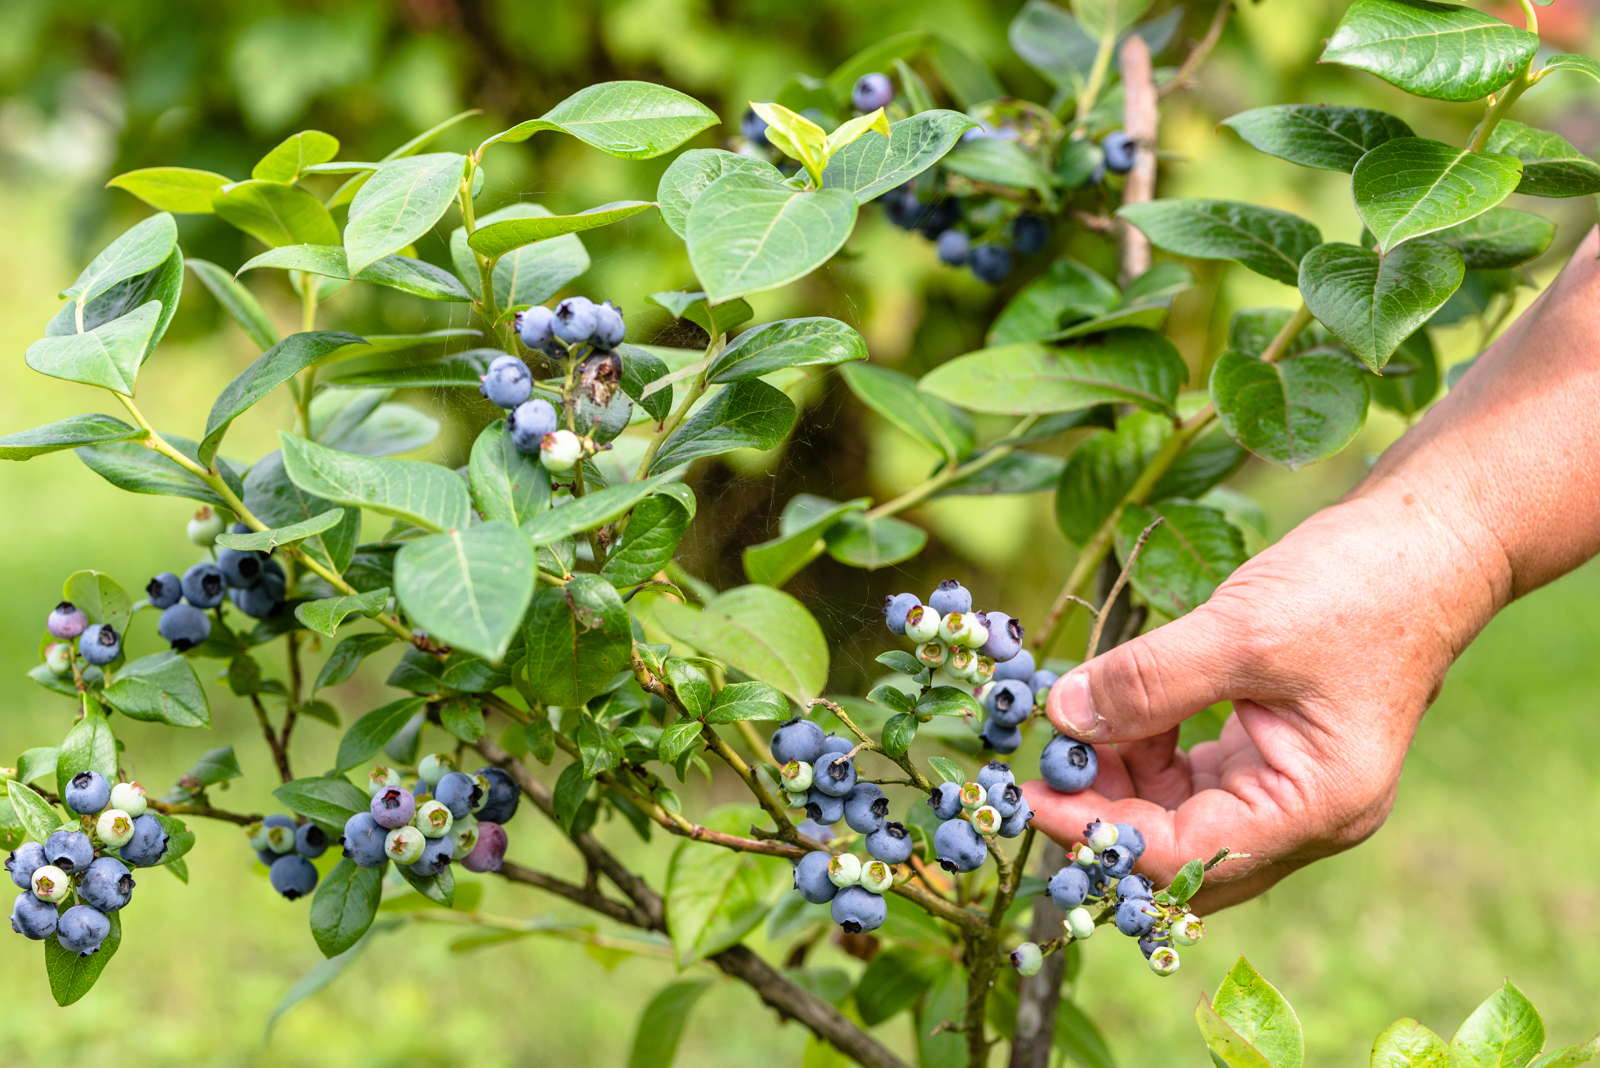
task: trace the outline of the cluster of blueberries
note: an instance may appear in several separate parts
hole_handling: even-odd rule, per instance
[[[586,379],[595,374],[614,381],[621,373],[621,359],[614,350],[626,338],[622,310],[609,301],[598,303],[580,295],[561,300],[553,310],[539,304],[516,314],[516,328],[523,345],[554,360],[581,359],[578,374]],[[554,474],[570,473],[587,451],[585,442],[574,431],[561,427],[556,407],[546,398],[533,396],[535,378],[526,363],[517,356],[506,354],[494,358],[482,379],[480,390],[488,400],[507,411],[507,428],[516,449],[539,457],[543,466]]]
[[[320,827],[310,822],[300,823],[288,815],[274,814],[266,817],[248,831],[250,844],[261,862],[267,866],[272,887],[286,899],[293,900],[311,893],[318,881],[318,871],[312,861],[321,856],[329,846],[329,837]]]
[[[77,652],[91,666],[102,667],[112,663],[122,654],[122,637],[112,625],[105,623],[91,624],[85,612],[70,601],[61,601],[48,615],[46,625],[48,633],[59,641],[50,645],[46,650],[45,659],[51,671],[57,675],[64,675],[69,672],[74,658],[72,642],[77,641]]]
[[[361,868],[380,868],[392,861],[422,879],[440,874],[455,860],[471,872],[495,872],[501,868],[508,842],[504,826],[515,814],[520,797],[516,782],[505,770],[489,765],[472,774],[456,770],[446,754],[429,754],[418,763],[418,780],[410,791],[401,786],[401,773],[389,767],[377,766],[368,775],[370,808],[347,819],[341,840],[343,855]]]
[[[101,773],[84,770],[69,780],[62,799],[68,809],[77,814],[86,830],[60,829],[50,834],[43,843],[25,842],[11,853],[4,866],[21,893],[12,907],[11,928],[29,939],[44,940],[54,936],[61,948],[85,957],[96,952],[110,932],[110,914],[129,904],[135,884],[129,867],[157,865],[167,853],[168,835],[157,817],[149,811],[144,789],[135,782],[110,783]]]
[[[145,587],[150,605],[161,610],[158,632],[179,653],[203,644],[211,634],[211,621],[206,612],[220,607],[225,597],[239,612],[259,621],[275,616],[286,605],[287,577],[283,567],[266,552],[223,548],[215,552],[215,560],[196,563],[181,576],[168,571],[154,576]],[[248,533],[250,528],[242,523],[234,523],[231,533]]]

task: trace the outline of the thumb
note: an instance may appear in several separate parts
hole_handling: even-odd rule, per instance
[[[1079,739],[1099,743],[1133,741],[1161,734],[1213,704],[1234,695],[1227,688],[1239,678],[1238,663],[1243,657],[1238,643],[1230,640],[1224,619],[1202,607],[1149,633],[1095,657],[1062,676],[1051,689],[1047,706],[1048,716],[1058,730]]]

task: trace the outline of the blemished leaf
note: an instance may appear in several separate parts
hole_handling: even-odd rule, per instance
[[[852,513],[844,516],[826,531],[824,537],[829,555],[843,564],[867,570],[877,570],[909,559],[921,551],[927,541],[927,533],[920,527],[889,516],[875,517]]]
[[[1545,1037],[1544,1024],[1535,1008],[1517,987],[1508,982],[1474,1010],[1451,1039],[1452,1064],[1464,1068],[1498,1068],[1502,1066],[1525,1064],[1542,1050]]]
[[[213,211],[225,221],[270,247],[300,244],[335,245],[340,242],[339,229],[328,209],[322,201],[302,187],[267,181],[248,180],[229,187],[213,201]]]
[[[766,683],[753,681],[731,683],[725,686],[717,693],[705,718],[706,723],[715,725],[746,721],[782,721],[790,716],[790,707],[780,692]]]
[[[1280,992],[1258,973],[1244,958],[1240,958],[1221,983],[1213,999],[1212,1007],[1216,1014],[1267,1058],[1274,1068],[1300,1068],[1304,1061],[1304,1038],[1300,1022],[1294,1010]]]
[[[531,692],[542,702],[571,707],[582,703],[609,686],[613,676],[626,667],[633,644],[628,613],[615,589],[599,575],[577,574],[565,586],[538,589],[522,623],[526,656],[519,666]]]
[[[1585,1042],[1546,1053],[1529,1063],[1528,1068],[1578,1068],[1600,1059],[1600,1034]]]
[[[823,316],[774,321],[748,330],[730,341],[707,370],[707,380],[717,383],[740,381],[786,368],[838,364],[867,360],[867,343],[856,330],[837,320]]]
[[[842,503],[808,494],[798,494],[786,503],[780,516],[777,537],[745,548],[742,555],[743,570],[751,582],[780,587],[826,549],[822,535],[846,513],[864,510],[870,502],[865,497]]]
[[[1135,591],[1151,606],[1169,616],[1179,616],[1202,604],[1222,581],[1246,560],[1242,535],[1219,510],[1203,505],[1173,500],[1147,507],[1133,504],[1126,505],[1117,522],[1115,538],[1118,559],[1127,560],[1139,536],[1159,516],[1163,521],[1151,534],[1131,570],[1130,581]]]
[[[395,560],[395,594],[410,620],[445,644],[477,654],[496,664],[504,657],[533,593],[535,564],[532,546],[518,527],[501,519],[493,520],[403,544]]]
[[[1153,410],[1170,411],[1189,370],[1181,357],[1168,339],[1150,329],[1124,328],[1059,349],[1033,342],[990,347],[949,360],[924,376],[919,385],[924,392],[970,410],[998,414],[1051,414],[1078,410],[1104,403],[1130,403]]]
[[[975,444],[975,430],[969,417],[957,407],[921,391],[916,380],[900,372],[873,364],[863,362],[844,365],[840,370],[844,380],[855,396],[892,425],[953,461],[958,461],[970,454]]]
[[[995,138],[978,138],[961,144],[943,158],[942,165],[948,170],[977,182],[1001,185],[1032,190],[1048,201],[1053,195],[1054,180],[1033,153],[1014,141]]]
[[[274,789],[273,796],[292,811],[312,820],[328,832],[342,833],[346,820],[359,813],[369,811],[370,799],[369,794],[338,775],[294,779]]]
[[[354,722],[341,739],[334,768],[341,772],[357,766],[373,756],[426,704],[426,698],[418,696],[399,699],[372,710]]]
[[[327,133],[316,130],[304,130],[291,135],[267,152],[252,168],[251,178],[268,181],[293,182],[309,167],[332,160],[338,155],[339,141]]]
[[[1396,1021],[1379,1034],[1373,1045],[1369,1068],[1452,1068],[1453,1063],[1448,1045],[1433,1031],[1414,1019],[1404,1018]]]
[[[891,124],[889,137],[862,137],[832,155],[823,176],[823,187],[841,188],[851,193],[859,204],[865,203],[921,174],[951,151],[959,141],[962,133],[978,124],[968,116],[957,111],[934,110],[912,115]]]
[[[549,475],[535,458],[518,450],[513,443],[503,421],[496,421],[487,426],[474,443],[468,466],[470,488],[474,502],[485,518],[520,525],[548,508],[551,494]]]
[[[1536,214],[1509,208],[1497,207],[1472,219],[1434,234],[1435,239],[1457,250],[1468,270],[1503,269],[1520,265],[1543,254],[1553,241],[1556,229],[1554,222]]]
[[[1275,1068],[1270,1061],[1216,1013],[1203,994],[1195,1009],[1195,1020],[1214,1063],[1224,1068]]]
[[[363,457],[331,449],[281,431],[284,467],[289,477],[302,491],[338,504],[369,508],[433,531],[457,530],[467,528],[472,514],[466,484],[450,470],[432,463]]]
[[[104,699],[120,713],[132,719],[161,723],[177,727],[206,727],[211,721],[206,695],[191,663],[174,652],[163,652],[132,661],[118,671],[113,682],[104,691]]]
[[[16,780],[7,780],[7,795],[19,821],[30,839],[42,843],[63,823],[63,817],[30,787]]]
[[[1322,241],[1317,227],[1293,214],[1253,204],[1221,200],[1191,199],[1163,199],[1123,206],[1117,213],[1145,234],[1153,244],[1169,252],[1197,259],[1232,259],[1269,278],[1294,286],[1302,257]]]
[[[1438,240],[1409,241],[1382,256],[1358,246],[1330,242],[1310,251],[1301,265],[1300,290],[1307,306],[1316,317],[1370,367],[1380,371],[1401,342],[1429,319],[1461,284],[1465,268],[1460,253]]]
[[[291,335],[261,355],[225,387],[212,408],[207,420],[206,433],[200,445],[200,460],[206,464],[215,456],[232,421],[266,397],[273,389],[295,377],[300,371],[318,364],[345,347],[364,343],[359,336],[338,331],[313,331]]]
[[[453,203],[461,185],[466,158],[456,153],[430,153],[389,161],[379,166],[352,200],[343,239],[349,270],[357,276],[373,263],[408,246],[431,230]],[[337,238],[330,241],[308,241],[303,243],[328,245],[341,243]]]
[[[1522,161],[1522,177],[1515,191],[1521,194],[1548,197],[1571,197],[1600,193],[1600,164],[1583,153],[1567,139],[1553,132],[1539,129],[1504,118],[1495,128],[1484,147],[1486,152],[1510,155]]]
[[[118,751],[116,740],[106,716],[96,708],[91,708],[70,729],[56,753],[55,779],[58,796],[64,796],[71,779],[80,772],[89,771],[99,772],[109,782],[117,782]]]
[[[721,301],[782,286],[822,266],[843,246],[854,225],[857,210],[854,196],[841,189],[796,190],[747,173],[730,173],[714,181],[695,202],[686,220],[685,237],[693,270],[712,301]]]
[[[341,859],[328,874],[321,879],[313,897],[310,912],[311,931],[318,947],[326,958],[336,957],[356,944],[372,925],[381,897],[383,868],[357,868],[349,859]]]
[[[999,314],[990,328],[987,339],[991,346],[1024,341],[1044,340],[1059,331],[1063,323],[1090,319],[1108,312],[1121,301],[1122,295],[1114,285],[1092,269],[1064,256],[1055,261],[1045,273],[1024,285]]]
[[[479,227],[468,239],[469,247],[480,254],[496,258],[522,247],[563,235],[607,226],[639,214],[655,206],[653,202],[619,201],[598,206],[573,215],[546,215],[507,219]]]
[[[1227,350],[1213,367],[1209,388],[1223,427],[1238,443],[1264,459],[1295,469],[1339,452],[1355,438],[1365,420],[1369,398],[1366,375],[1341,352],[1310,351],[1270,364],[1235,350]]]
[[[690,514],[676,499],[665,496],[652,496],[643,500],[632,510],[620,541],[609,553],[600,571],[601,576],[617,587],[625,588],[649,581],[671,562],[676,550],[690,523]]]
[[[650,474],[663,473],[698,459],[742,448],[770,449],[782,441],[793,427],[797,414],[795,406],[784,392],[758,379],[745,379],[726,386],[666,438],[650,465]]]
[[[694,205],[706,188],[718,179],[730,173],[746,174],[771,185],[781,185],[784,179],[782,174],[768,162],[719,149],[692,149],[677,156],[662,174],[657,186],[657,199],[664,222],[680,237],[685,237],[687,220]]]
[[[1097,431],[1085,438],[1067,459],[1056,488],[1055,509],[1057,524],[1070,540],[1079,545],[1085,544],[1118,506],[1173,430],[1171,420],[1154,413],[1134,411],[1122,417],[1114,429]]]
[[[1421,0],[1353,0],[1319,59],[1369,72],[1413,94],[1439,100],[1466,101],[1479,100],[1509,83],[1531,59],[1539,46],[1538,36],[1469,7]]]
[[[694,1006],[712,984],[708,979],[674,981],[661,988],[646,1005],[639,1017],[628,1058],[628,1068],[671,1068],[682,1036]]]
[[[715,595],[701,608],[663,600],[652,609],[663,627],[677,639],[747,675],[772,685],[800,704],[822,692],[827,680],[829,653],[820,626],[801,603],[789,595],[766,586],[746,585]]]
[[[343,595],[302,602],[295,606],[295,618],[308,629],[328,637],[333,637],[342,623],[352,615],[360,614],[370,618],[381,612],[387,603],[390,591],[384,586],[371,591],[352,595]]]
[[[43,338],[31,344],[25,354],[26,364],[34,370],[51,377],[109,389],[132,397],[138,371],[162,319],[163,307],[161,301],[150,301],[123,315],[85,331]]]
[[[1285,104],[1252,109],[1223,120],[1222,125],[1234,130],[1247,143],[1262,152],[1305,167],[1350,173],[1365,153],[1392,139],[1414,136],[1412,129],[1401,119],[1378,110],[1368,108],[1297,104]]]
[[[569,96],[537,119],[527,120],[484,141],[478,152],[494,143],[518,143],[545,129],[562,131],[608,154],[626,158],[643,159],[662,155],[719,121],[714,113],[696,100],[666,86],[640,81],[612,81],[589,86]]]
[[[426,299],[444,301],[469,301],[473,296],[458,278],[443,269],[421,260],[396,254],[384,256],[364,268],[352,280],[384,286]],[[252,258],[239,268],[238,274],[254,269],[271,268],[300,271],[325,277],[350,280],[345,249],[336,245],[314,245],[302,244],[274,248]]]
[[[229,273],[210,261],[189,257],[184,262],[218,302],[244,331],[256,347],[264,351],[277,343],[278,337],[269,319],[253,295]]]
[[[581,239],[575,234],[566,234],[517,249],[500,257],[493,267],[493,282],[496,299],[502,307],[518,308],[543,303],[588,269],[590,261]],[[459,275],[475,293],[478,288],[479,271],[464,229],[456,228],[450,238],[451,261]],[[514,203],[478,219],[479,227],[494,225],[509,220],[550,217],[550,210],[533,203]]]
[[[88,445],[144,437],[144,432],[113,417],[99,414],[87,414],[71,417],[52,423],[0,437],[0,459],[20,461],[41,455]]]
[[[64,1007],[75,1003],[90,991],[120,946],[122,935],[120,912],[107,913],[111,928],[96,952],[85,956],[61,947],[57,938],[51,937],[44,942],[45,967],[52,995],[58,1006]]]
[[[159,211],[181,213],[210,214],[218,194],[232,181],[227,176],[204,170],[180,167],[152,167],[133,170],[114,177],[106,183],[107,188],[121,188]]]
[[[1393,138],[1363,156],[1353,172],[1352,186],[1358,211],[1382,253],[1412,239],[1442,230],[1486,212],[1510,195],[1520,180],[1521,164],[1514,156],[1464,150],[1422,137]]]

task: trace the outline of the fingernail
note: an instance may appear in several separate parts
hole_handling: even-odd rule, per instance
[[[1062,732],[1081,738],[1092,736],[1101,721],[1095,710],[1089,688],[1087,674],[1080,671],[1073,671],[1061,677],[1052,688],[1049,698],[1049,712],[1051,720]]]

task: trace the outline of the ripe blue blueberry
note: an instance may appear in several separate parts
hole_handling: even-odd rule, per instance
[[[519,405],[508,416],[507,425],[514,447],[526,454],[533,455],[538,454],[544,438],[559,427],[559,416],[552,404],[543,398],[534,398]]]
[[[1024,800],[1021,788],[1013,782],[996,782],[989,786],[987,793],[987,803],[1001,813],[1002,818],[1008,818],[1023,807]]]
[[[822,756],[831,753],[848,753],[854,748],[854,744],[851,740],[839,735],[828,734],[823,737],[818,759],[812,763],[822,763]]]
[[[752,109],[746,109],[741,119],[740,127],[741,135],[748,141],[760,144],[765,144],[765,133],[768,124]]]
[[[1026,683],[1013,679],[1006,679],[993,684],[984,696],[983,704],[990,720],[1003,727],[1016,727],[1025,721],[1034,709],[1034,696]]]
[[[1050,787],[1061,793],[1078,793],[1093,785],[1098,769],[1097,757],[1092,746],[1063,735],[1058,734],[1048,742],[1041,753],[1040,764],[1041,775]]]
[[[329,843],[328,835],[314,823],[307,823],[297,826],[294,849],[297,854],[307,859],[315,859],[325,852]]]
[[[277,614],[284,606],[286,593],[286,577],[280,565],[274,560],[268,559],[263,566],[261,581],[253,587],[229,589],[228,596],[233,605],[247,616],[257,619],[267,619]]]
[[[1036,700],[1043,698],[1059,678],[1059,673],[1045,669],[1040,669],[1033,672],[1028,679],[1028,683],[1035,696]]]
[[[1098,863],[1109,879],[1118,880],[1131,873],[1136,861],[1136,856],[1133,851],[1121,845],[1115,845],[1100,851]]]
[[[948,579],[941,582],[930,595],[926,602],[941,618],[952,613],[966,613],[972,610],[972,595],[958,580]]]
[[[941,197],[930,203],[919,204],[914,227],[928,239],[935,240],[938,235],[957,224],[961,217],[961,205],[956,199],[949,197]]]
[[[147,598],[153,607],[164,610],[178,603],[182,596],[181,579],[175,574],[169,572],[157,575],[150,580],[146,587]]]
[[[1035,660],[1032,652],[1024,648],[1019,650],[1015,656],[1003,661],[998,660],[993,681],[1019,680],[1026,681],[1035,672]]]
[[[858,782],[845,797],[844,818],[848,826],[857,833],[870,834],[883,827],[888,815],[890,804],[882,789],[875,784]]]
[[[939,260],[949,266],[958,267],[966,264],[970,251],[970,238],[964,231],[952,228],[946,230],[939,234],[936,240],[936,247]]]
[[[11,926],[15,932],[33,940],[44,940],[56,932],[59,914],[57,907],[36,897],[31,893],[25,892],[16,897],[11,914]]]
[[[1074,864],[1070,864],[1055,872],[1047,883],[1047,892],[1053,903],[1063,910],[1074,908],[1082,904],[1089,894],[1091,880],[1085,869]]]
[[[1003,725],[990,717],[985,723],[980,733],[980,738],[986,747],[1000,754],[1011,754],[1021,747],[1022,738],[1021,727]]]
[[[95,624],[86,628],[79,639],[79,652],[90,665],[103,667],[113,662],[121,655],[122,647],[121,637],[110,624]]]
[[[1145,839],[1141,832],[1131,824],[1119,822],[1115,825],[1118,831],[1118,844],[1124,848],[1130,850],[1134,856],[1135,862],[1146,851]]]
[[[848,886],[838,892],[831,902],[830,909],[833,920],[847,933],[864,933],[872,931],[881,926],[887,917],[887,908],[884,898],[860,886]]]
[[[1117,906],[1114,916],[1114,924],[1120,932],[1131,937],[1139,937],[1149,933],[1153,929],[1157,915],[1157,909],[1152,900],[1139,898],[1131,898],[1123,901]]]
[[[832,857],[826,850],[814,850],[803,855],[797,862],[794,873],[794,887],[807,902],[821,904],[831,901],[838,892],[829,877],[829,867]]]
[[[999,832],[1002,838],[1014,838],[1020,836],[1030,823],[1034,815],[1033,811],[1024,798],[1022,803],[1015,812],[1003,819]]]
[[[894,97],[894,88],[892,82],[884,73],[872,72],[863,75],[857,80],[852,90],[851,103],[856,110],[866,112],[888,106]]]
[[[386,832],[376,821],[369,812],[360,812],[351,816],[346,822],[341,840],[343,855],[359,867],[369,868],[382,866],[387,860],[385,849]]]
[[[200,609],[211,609],[221,604],[226,592],[226,584],[223,573],[217,565],[207,562],[203,562],[195,565],[186,571],[181,581],[184,598],[193,606]]]
[[[486,372],[481,378],[480,391],[490,402],[503,409],[514,409],[528,400],[531,394],[533,381],[531,372],[524,361],[510,354],[502,354],[491,361]]]
[[[597,325],[596,306],[588,297],[574,296],[561,301],[553,313],[552,330],[556,337],[570,346],[589,341],[595,332]]]
[[[170,644],[175,651],[183,652],[203,644],[211,633],[211,620],[203,611],[187,604],[177,603],[163,610],[158,623],[159,635]]]
[[[987,640],[978,648],[980,653],[996,661],[997,665],[1013,658],[1022,651],[1024,628],[1017,620],[1003,612],[992,611],[983,614],[984,624],[988,632]]]
[[[824,753],[814,765],[814,789],[824,794],[841,798],[847,796],[856,785],[857,775],[854,762],[843,753]]]
[[[784,723],[775,730],[770,740],[770,748],[773,760],[781,766],[793,760],[814,765],[822,754],[825,732],[813,722],[802,718],[795,718]]]
[[[1096,900],[1106,897],[1112,890],[1112,883],[1098,863],[1084,869],[1090,880],[1089,899]]]
[[[1140,874],[1129,874],[1119,879],[1116,888],[1116,894],[1120,899],[1149,898],[1153,897],[1154,888],[1150,878]]]
[[[595,306],[595,315],[596,323],[592,337],[593,345],[604,350],[613,349],[625,339],[625,322],[620,308],[611,301],[605,301]]]
[[[233,589],[246,589],[256,586],[262,580],[266,557],[265,553],[225,548],[217,553],[217,566],[222,573],[226,585]]]
[[[518,334],[523,344],[529,348],[553,353],[553,314],[550,309],[541,305],[536,305],[516,314],[515,323]]]
[[[979,769],[975,781],[986,791],[997,784],[1015,783],[1015,772],[1011,765],[1007,762],[997,760],[988,762]]]
[[[434,789],[434,798],[446,806],[455,820],[465,819],[481,799],[482,793],[481,788],[473,777],[457,770],[443,776]]]
[[[1048,241],[1050,227],[1047,219],[1035,213],[1022,213],[1012,223],[1012,244],[1016,251],[1023,255],[1031,255],[1042,251]]]
[[[1131,171],[1135,163],[1137,152],[1137,145],[1133,138],[1123,131],[1118,130],[1106,135],[1101,143],[1105,169],[1110,173],[1125,174]]]
[[[103,912],[112,912],[120,909],[130,902],[135,882],[128,867],[121,861],[112,857],[100,857],[92,862],[79,881],[78,892],[83,902]]]
[[[155,815],[148,812],[134,819],[134,833],[132,838],[118,850],[123,862],[136,866],[149,866],[158,863],[166,853],[170,837]]]
[[[49,862],[70,875],[85,870],[93,860],[94,852],[92,843],[87,835],[78,831],[59,830],[49,835],[44,844],[44,853]]]
[[[486,765],[476,773],[489,784],[486,793],[476,811],[478,820],[503,825],[509,822],[516,813],[521,793],[513,777],[502,768]]]
[[[985,243],[973,247],[970,254],[970,266],[973,273],[978,279],[992,285],[1000,284],[1012,271],[1013,261],[1011,250],[1004,245]]]
[[[478,835],[476,843],[461,860],[463,867],[475,873],[497,872],[501,869],[508,844],[507,834],[501,825],[492,821],[480,820],[477,825]]]
[[[826,844],[832,840],[834,835],[830,828],[807,818],[796,825],[797,832],[802,836],[814,842]]]
[[[987,854],[987,849],[981,836],[970,822],[956,817],[941,823],[934,833],[934,849],[939,864],[948,871],[955,873],[971,871],[982,865]]]
[[[19,888],[27,891],[31,886],[31,878],[35,870],[48,864],[44,849],[40,843],[30,841],[21,843],[8,857],[5,863],[5,867],[13,882]]]
[[[63,601],[54,608],[47,618],[47,629],[51,636],[63,640],[70,640],[83,634],[89,623],[86,614],[71,602]]]
[[[914,843],[909,831],[904,824],[888,820],[881,827],[867,835],[865,846],[871,856],[888,864],[901,864],[909,860],[912,854]]]
[[[414,874],[424,877],[436,875],[445,870],[451,862],[457,843],[453,834],[439,838],[426,840],[421,857],[410,865],[410,871]]]
[[[110,800],[111,786],[107,779],[97,771],[85,770],[77,773],[68,782],[63,798],[68,808],[77,813],[88,815],[94,814],[106,807]]]
[[[415,799],[411,792],[400,787],[387,787],[373,797],[370,803],[370,811],[380,826],[391,829],[410,824],[415,814]]]
[[[908,593],[898,593],[885,598],[883,610],[886,624],[890,632],[897,635],[904,635],[906,631],[906,617],[910,610],[920,603],[915,595]]]
[[[1020,975],[1027,977],[1033,976],[1041,970],[1043,962],[1043,952],[1037,944],[1032,942],[1025,942],[1018,946],[1010,955],[1010,962]]]
[[[928,799],[928,803],[938,818],[942,820],[952,819],[960,815],[962,809],[960,793],[961,789],[960,783],[944,782],[933,788]]]
[[[110,920],[104,913],[88,905],[79,904],[72,907],[61,913],[57,923],[56,938],[62,948],[82,956],[88,956],[96,952],[110,932]]]
[[[274,890],[286,899],[293,901],[312,892],[318,880],[318,870],[309,860],[296,854],[287,854],[277,858],[269,867],[269,880]]]
[[[825,825],[836,824],[844,817],[845,798],[824,793],[814,787],[806,796],[805,812],[809,819]]]

